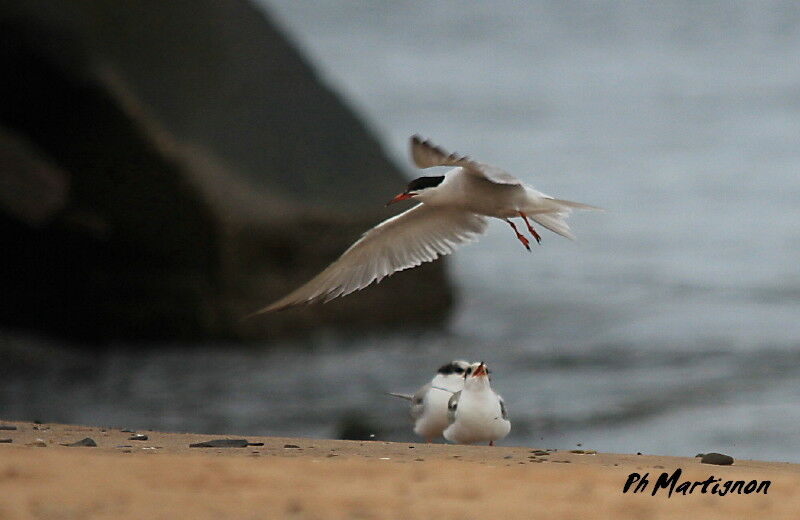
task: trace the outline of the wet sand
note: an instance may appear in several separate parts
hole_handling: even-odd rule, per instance
[[[796,518],[800,505],[800,464],[737,460],[732,467],[701,464],[699,459],[645,455],[594,454],[548,451],[543,447],[465,446],[269,437],[246,437],[249,442],[264,445],[239,448],[189,448],[190,444],[219,438],[242,439],[235,435],[182,434],[141,431],[149,440],[128,440],[132,433],[97,427],[0,421],[0,424],[17,426],[17,430],[0,430],[0,440],[11,439],[12,443],[0,443],[0,519],[172,518],[411,519],[622,518]],[[680,480],[707,480],[711,475],[724,480],[771,480],[768,494],[703,495],[698,487],[692,495],[650,495],[653,483],[663,471],[671,474],[677,468],[684,470]],[[622,493],[623,485],[631,472],[648,473],[651,484],[646,493]],[[78,441],[90,436],[98,447],[65,447],[60,444]],[[46,447],[27,446],[42,439]]]

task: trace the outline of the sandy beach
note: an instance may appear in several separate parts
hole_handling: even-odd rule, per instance
[[[182,434],[140,431],[148,440],[128,440],[135,433],[97,427],[0,421],[13,429],[0,430],[0,452],[0,519],[171,518],[281,518],[314,519],[363,518],[369,519],[570,518],[795,518],[800,504],[800,464],[737,460],[732,467],[701,464],[698,459],[649,455],[590,453],[548,450],[544,447],[494,447],[266,437],[246,437],[251,446],[236,448],[189,448],[190,444],[221,438],[243,439],[235,435]],[[767,494],[703,494],[698,486],[693,494],[667,496],[666,488],[651,496],[652,485],[663,471],[671,475],[677,467],[682,469],[680,480],[705,481],[711,476],[724,480],[771,481]],[[641,493],[621,492],[630,473],[649,474],[650,488]],[[96,447],[63,447],[88,437],[95,441]]]

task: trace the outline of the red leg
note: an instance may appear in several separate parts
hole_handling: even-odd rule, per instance
[[[515,233],[517,238],[529,252],[531,251],[528,239],[520,233],[514,223],[508,219],[504,220],[511,226]]]
[[[524,212],[520,211],[518,211],[519,215],[522,217],[526,224],[529,231],[539,244],[541,243],[541,238],[539,234],[537,233],[528,220],[527,216]]]

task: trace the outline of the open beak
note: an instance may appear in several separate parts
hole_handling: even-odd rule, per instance
[[[397,195],[385,205],[388,206],[394,203],[411,198],[417,194],[408,192],[404,192]]]
[[[475,377],[486,376],[487,374],[486,367],[484,363],[481,363],[475,370],[472,375]]]

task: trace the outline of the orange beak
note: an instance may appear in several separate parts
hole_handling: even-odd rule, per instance
[[[414,193],[405,192],[397,195],[390,201],[385,205],[387,206],[397,202],[411,198],[415,195],[417,194]]]
[[[487,376],[487,373],[484,363],[481,363],[475,370],[473,374],[472,373],[473,377]]]

